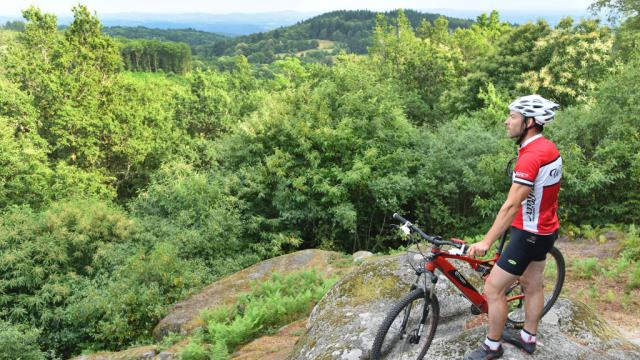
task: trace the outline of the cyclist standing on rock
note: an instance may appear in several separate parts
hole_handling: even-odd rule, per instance
[[[465,360],[484,360],[500,358],[503,354],[503,349],[499,340],[503,339],[531,354],[535,351],[537,326],[544,305],[543,284],[543,273],[546,255],[551,250],[558,235],[559,224],[556,212],[558,195],[562,173],[562,159],[554,143],[542,136],[543,126],[554,119],[554,111],[559,105],[538,95],[532,95],[519,98],[509,105],[510,113],[505,122],[508,136],[514,139],[519,146],[518,155],[512,177],[512,183],[507,199],[499,211],[493,224],[481,242],[471,245],[467,253],[471,256],[482,256],[510,225],[510,242],[491,272],[485,284],[484,290],[488,303],[489,328],[486,338],[478,348],[465,356]],[[505,327],[508,311],[505,293],[507,288],[519,278],[525,294],[525,325],[521,331]]]

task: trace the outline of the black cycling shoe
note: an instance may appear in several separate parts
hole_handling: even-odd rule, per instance
[[[502,345],[499,346],[497,350],[493,351],[483,342],[482,342],[479,347],[475,350],[467,354],[464,358],[464,360],[487,360],[496,359],[502,357],[504,351]]]
[[[529,354],[533,354],[536,348],[536,342],[525,342],[522,338],[520,331],[516,329],[510,328],[505,328],[502,336],[504,341],[505,341],[523,350]]]

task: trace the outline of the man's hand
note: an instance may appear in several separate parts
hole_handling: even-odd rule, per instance
[[[484,256],[487,252],[491,245],[490,241],[488,242],[483,241],[471,245],[467,251],[467,255],[471,257]]]

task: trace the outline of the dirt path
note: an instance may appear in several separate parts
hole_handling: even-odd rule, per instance
[[[640,346],[640,289],[630,290],[626,289],[626,279],[623,277],[611,279],[601,274],[597,274],[590,278],[585,278],[572,267],[573,261],[588,258],[596,258],[600,267],[608,261],[617,260],[622,246],[616,235],[612,233],[603,234],[607,240],[603,242],[592,240],[581,240],[571,241],[566,238],[559,238],[556,245],[564,255],[567,269],[567,274],[562,295],[582,301],[592,307],[610,324],[617,328],[627,338]]]

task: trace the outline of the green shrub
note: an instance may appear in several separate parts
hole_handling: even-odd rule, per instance
[[[229,350],[224,342],[218,342],[216,343],[211,345],[210,349],[211,359],[212,360],[227,360],[230,358],[229,354]]]
[[[98,277],[69,299],[69,304],[63,311],[64,330],[83,335],[76,340],[83,340],[85,348],[90,347],[96,349],[118,349],[136,342],[150,341],[152,329],[162,317],[166,315],[169,306],[200,288],[204,283],[203,278],[204,268],[196,262],[189,262],[181,259],[174,244],[159,242],[150,250],[139,249],[114,270],[111,276]]]
[[[599,267],[598,260],[599,259],[591,257],[592,258],[577,259],[572,262],[572,269],[575,273],[575,276],[581,279],[592,279],[596,275]]]
[[[1,318],[42,329],[39,340],[42,347],[53,351],[57,356],[68,357],[84,349],[113,349],[150,339],[153,326],[165,315],[169,305],[183,298],[203,285],[207,272],[202,262],[186,260],[180,257],[177,245],[156,240],[143,232],[139,223],[117,207],[95,200],[71,200],[55,203],[47,211],[35,212],[25,207],[8,209],[0,219],[0,302],[5,310],[0,314]]]
[[[301,317],[306,316],[334,282],[335,279],[325,280],[313,271],[281,275],[275,274],[267,281],[254,285],[252,291],[239,297],[235,307],[223,307],[204,312],[203,317],[207,323],[207,327],[213,348],[232,350],[239,345],[247,342],[261,334],[268,333]]]
[[[45,354],[40,351],[37,339],[39,335],[39,330],[31,329],[26,326],[14,325],[0,320],[0,360],[45,360]]]
[[[129,244],[136,242],[139,226],[119,208],[96,200],[83,200],[77,199],[54,203],[47,211],[35,212],[25,207],[15,207],[6,211],[0,219],[0,302],[6,310],[3,316],[15,323],[22,323],[42,329],[40,339],[42,347],[66,356],[78,350],[88,337],[82,330],[85,325],[82,318],[72,319],[72,327],[66,328],[65,309],[78,299],[91,294],[83,293],[90,288],[92,279],[99,277],[109,277],[117,264],[121,264],[130,254]]]
[[[180,258],[200,262],[206,266],[206,273],[210,280],[237,271],[261,259],[250,250],[252,242],[244,240],[244,227],[240,214],[240,203],[226,192],[226,186],[222,177],[195,170],[192,166],[181,163],[171,163],[164,166],[152,176],[151,184],[146,191],[141,193],[131,204],[132,214],[141,220],[142,225],[147,233],[152,235],[152,239],[160,239],[173,244],[178,249]]]
[[[624,274],[632,263],[632,262],[624,257],[619,257],[617,258],[613,258],[608,260],[602,268],[601,271],[604,275],[611,279],[617,278],[622,274]]]
[[[629,64],[601,84],[593,94],[593,100],[591,104],[567,109],[559,113],[556,121],[545,131],[556,142],[564,160],[562,191],[559,198],[561,217],[575,224],[603,225],[610,223],[620,223],[631,224],[640,217],[640,193],[636,189],[640,188],[640,138],[640,118],[628,115],[640,112],[640,104],[635,97],[627,94],[637,94],[640,90],[640,68],[637,61]]]
[[[640,263],[636,263],[629,277],[628,285],[630,289],[636,289],[640,288]]]
[[[461,237],[485,232],[490,226],[506,197],[510,183],[505,171],[506,164],[515,152],[515,144],[505,136],[501,127],[495,119],[493,125],[480,127],[476,123],[476,117],[481,117],[484,113],[479,111],[473,114],[459,117],[449,122],[444,123],[434,131],[423,134],[421,163],[416,174],[416,189],[413,200],[416,204],[415,218],[426,224],[425,230],[440,235]]]
[[[632,223],[626,233],[626,237],[623,243],[623,250],[621,256],[631,262],[636,262],[640,261],[640,232]]]
[[[180,355],[182,360],[207,360],[210,358],[203,346],[201,342],[192,341],[181,351]]]
[[[373,248],[378,234],[388,235],[388,229],[375,224],[388,223],[389,216],[412,196],[414,165],[418,156],[415,141],[419,134],[403,114],[402,105],[404,101],[399,88],[391,80],[382,78],[369,63],[352,58],[344,58],[340,65],[330,68],[315,66],[307,71],[294,60],[283,64],[292,73],[299,73],[285,91],[270,93],[253,115],[228,136],[220,140],[215,161],[221,165],[221,175],[232,180],[232,191],[243,205],[248,236],[260,244],[255,249],[268,255],[279,249],[294,249],[299,246],[344,249]]]

